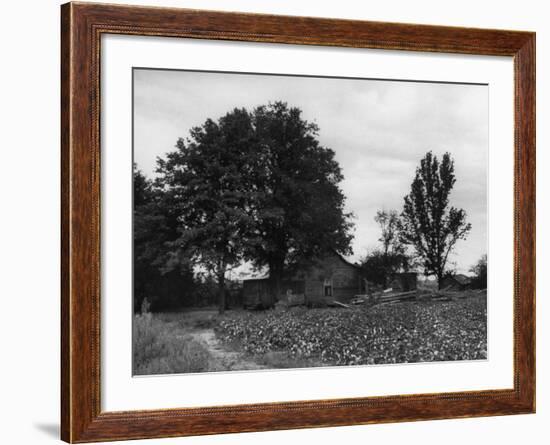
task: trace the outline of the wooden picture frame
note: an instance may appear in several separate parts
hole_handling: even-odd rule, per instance
[[[476,29],[328,19],[82,3],[68,3],[61,7],[61,172],[62,223],[61,272],[61,438],[70,443],[315,427],[528,413],[535,412],[535,34],[528,32]],[[514,389],[290,402],[126,412],[102,412],[100,401],[100,229],[100,37],[106,33],[117,34],[277,43],[506,56],[513,56],[515,74],[514,271]]]

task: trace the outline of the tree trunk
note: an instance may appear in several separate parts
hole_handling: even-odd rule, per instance
[[[279,300],[282,287],[283,276],[284,268],[284,259],[276,258],[269,262],[270,285],[271,297],[271,304],[273,305]]]
[[[440,291],[442,288],[443,271],[440,270],[437,272],[438,288]]]
[[[223,271],[218,273],[218,311],[220,315],[224,313],[226,306],[226,300],[225,277],[225,271]]]

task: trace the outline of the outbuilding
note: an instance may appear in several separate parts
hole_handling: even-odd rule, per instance
[[[461,291],[473,288],[472,287],[472,279],[466,275],[460,274],[453,275],[447,275],[441,279],[440,289],[444,289],[456,291]]]

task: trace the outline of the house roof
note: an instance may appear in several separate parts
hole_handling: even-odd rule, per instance
[[[334,249],[332,249],[334,254],[342,261],[346,264],[355,268],[361,269],[359,268],[361,267],[357,264],[353,263],[349,261]]]
[[[470,284],[472,280],[471,279],[471,278],[463,274],[457,274],[452,277],[459,283],[459,284],[464,285]]]
[[[361,269],[361,266],[357,264],[353,263],[349,261],[343,256],[334,249],[331,249],[332,253],[345,264],[357,269]],[[269,273],[267,272],[268,273],[264,273],[259,276],[253,276],[245,278],[243,278],[243,281],[260,281],[269,279]]]

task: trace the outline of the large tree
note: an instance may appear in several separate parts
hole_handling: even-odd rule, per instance
[[[318,126],[303,119],[301,110],[280,101],[253,109],[252,118],[256,138],[259,167],[254,173],[258,194],[255,201],[256,236],[250,250],[250,257],[256,266],[269,268],[272,289],[275,297],[279,294],[281,281],[287,272],[297,265],[307,264],[332,250],[345,254],[350,253],[351,231],[351,214],[345,211],[345,197],[340,187],[343,176],[334,151],[321,145],[318,140]]]
[[[192,129],[188,138],[178,140],[175,151],[168,154],[165,160],[159,158],[157,172],[165,194],[170,201],[169,206],[175,210],[179,224],[179,236],[172,246],[172,257],[187,259],[209,271],[216,277],[219,289],[218,307],[221,314],[225,310],[226,304],[225,276],[228,270],[241,262],[245,254],[245,248],[252,233],[254,221],[253,212],[253,201],[255,197],[253,178],[249,173],[255,158],[254,134],[248,112],[243,109],[235,109],[215,122],[210,118],[201,126]]]
[[[450,205],[449,197],[456,181],[454,170],[454,162],[449,153],[444,153],[441,162],[430,150],[421,161],[411,186],[410,192],[404,199],[404,207],[401,217],[402,222],[401,237],[404,242],[414,247],[423,264],[425,275],[436,275],[439,285],[444,275],[449,255],[459,240],[466,238],[471,228],[471,224],[466,222],[466,212],[462,209],[458,209]]]
[[[275,102],[252,110],[234,109],[216,122],[209,119],[200,127],[192,129],[188,138],[179,140],[175,150],[158,162],[159,183],[163,188],[170,206],[178,215],[180,236],[174,244],[172,256],[192,258],[194,262],[211,271],[218,279],[221,311],[225,303],[225,275],[227,270],[245,261],[251,261],[256,267],[269,269],[274,297],[279,294],[280,285],[286,272],[298,264],[303,265],[333,250],[343,254],[350,252],[351,230],[350,214],[344,211],[344,196],[339,185],[343,177],[333,151],[320,145],[317,138],[318,127],[302,118],[300,110],[281,102]]]

